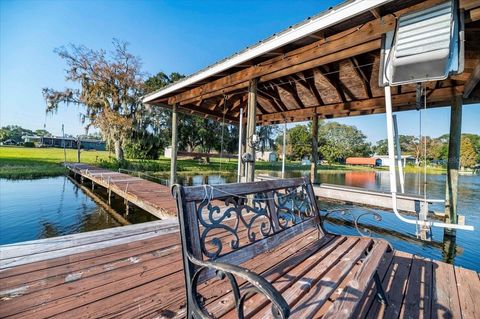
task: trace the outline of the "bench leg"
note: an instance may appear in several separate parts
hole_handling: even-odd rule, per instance
[[[374,275],[374,279],[377,291],[376,296],[381,303],[386,306],[388,306],[388,302],[387,297],[384,290],[380,279],[377,270]]]

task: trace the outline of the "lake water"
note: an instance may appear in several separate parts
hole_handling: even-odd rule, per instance
[[[36,239],[52,237],[119,226],[113,218],[98,207],[96,203],[85,194],[67,178],[62,177],[15,181],[0,179],[0,244],[4,244]]]
[[[21,181],[0,180],[0,244],[4,244],[120,226],[117,222],[77,186],[65,177]],[[383,217],[380,223],[369,216],[365,216],[359,221],[365,224],[380,227],[386,231],[373,228],[373,236],[385,238],[397,249],[440,260],[453,260],[455,264],[480,271],[480,197],[480,175],[461,176],[459,182],[459,214],[465,215],[467,224],[475,226],[475,231],[458,231],[455,251],[454,255],[444,253],[443,244],[443,229],[433,228],[433,242],[422,242],[415,238],[415,226],[401,222],[390,212],[377,211]],[[364,172],[330,172],[319,173],[320,182],[360,187],[375,190],[389,190],[388,171],[377,172],[372,171]],[[216,184],[234,182],[237,177],[233,174],[212,175],[206,176],[180,174],[180,182],[187,185]],[[427,175],[427,198],[445,199],[445,175]],[[422,193],[423,175],[415,174],[406,174],[406,193],[415,194]],[[354,235],[358,234],[355,228],[338,222],[327,222],[326,227],[330,232]],[[127,219],[132,223],[146,222],[156,218],[138,209],[132,209]],[[338,204],[319,203],[324,210],[346,207]],[[112,205],[118,213],[123,214],[123,203],[120,199]],[[288,172],[287,177],[308,176],[308,171]],[[436,204],[429,209],[443,211],[443,204]],[[366,212],[363,208],[356,208],[351,211],[356,215]],[[335,214],[340,219],[351,220],[350,216]],[[275,176],[279,172],[258,172]],[[107,196],[100,191],[96,194],[102,197]]]

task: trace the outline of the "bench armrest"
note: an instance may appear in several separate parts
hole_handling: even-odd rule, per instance
[[[198,297],[197,286],[198,280],[202,272],[207,270],[214,270],[221,279],[227,277],[230,283],[234,297],[238,318],[244,318],[243,308],[245,300],[255,293],[259,293],[265,296],[272,304],[272,314],[274,318],[280,318],[285,319],[289,317],[290,313],[290,309],[287,303],[280,293],[274,288],[272,284],[262,277],[248,269],[235,265],[222,262],[210,261],[201,261],[188,254],[188,260],[199,267],[192,278],[191,286],[193,306],[193,310],[196,316],[200,318],[210,318],[210,316],[203,311]],[[251,285],[241,295],[239,286],[237,282],[236,277],[243,279]]]

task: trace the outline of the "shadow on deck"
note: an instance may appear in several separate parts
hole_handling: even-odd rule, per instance
[[[183,317],[185,302],[180,240],[176,220],[154,222],[30,242],[1,246],[0,277],[0,318],[6,318],[158,318]],[[387,308],[373,301],[373,287],[358,313],[357,317],[382,318],[402,317],[413,318],[480,318],[480,282],[478,273],[441,262],[422,258],[399,251],[392,251],[384,258],[379,271],[390,302]],[[348,275],[339,286],[329,297],[328,306],[340,297],[348,279]],[[209,299],[217,304],[223,302],[216,295],[213,291]],[[288,276],[279,276],[277,281],[289,281]],[[321,317],[323,311],[319,311],[316,316]],[[258,269],[265,272],[272,269]]]

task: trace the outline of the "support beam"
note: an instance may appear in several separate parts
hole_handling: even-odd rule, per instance
[[[178,113],[177,106],[175,103],[172,108],[172,132],[171,136],[172,140],[171,145],[172,149],[171,152],[171,157],[170,180],[170,185],[174,185],[176,183],[177,175],[177,162],[178,140],[178,136],[177,138],[178,130]]]
[[[252,154],[252,161],[246,163],[246,182],[253,182],[255,177],[255,151],[253,143],[253,137],[255,133],[256,125],[256,118],[257,96],[257,87],[258,79],[254,79],[250,81],[248,89],[248,108],[247,121],[246,144],[246,152]]]
[[[480,61],[479,61],[476,66],[474,70],[465,84],[464,95],[463,93],[463,98],[468,98],[472,92],[478,84],[480,80]]]
[[[462,95],[457,95],[452,97],[451,113],[450,126],[449,145],[448,152],[447,173],[446,190],[445,211],[446,223],[450,223],[457,224],[458,222],[457,218],[458,184],[458,174],[460,163],[461,126],[462,116]],[[455,236],[457,232],[453,229],[445,228],[445,236]]]
[[[318,115],[314,114],[312,118],[312,152],[311,167],[310,174],[311,178],[311,182],[314,184],[318,184],[317,170],[318,156]]]

